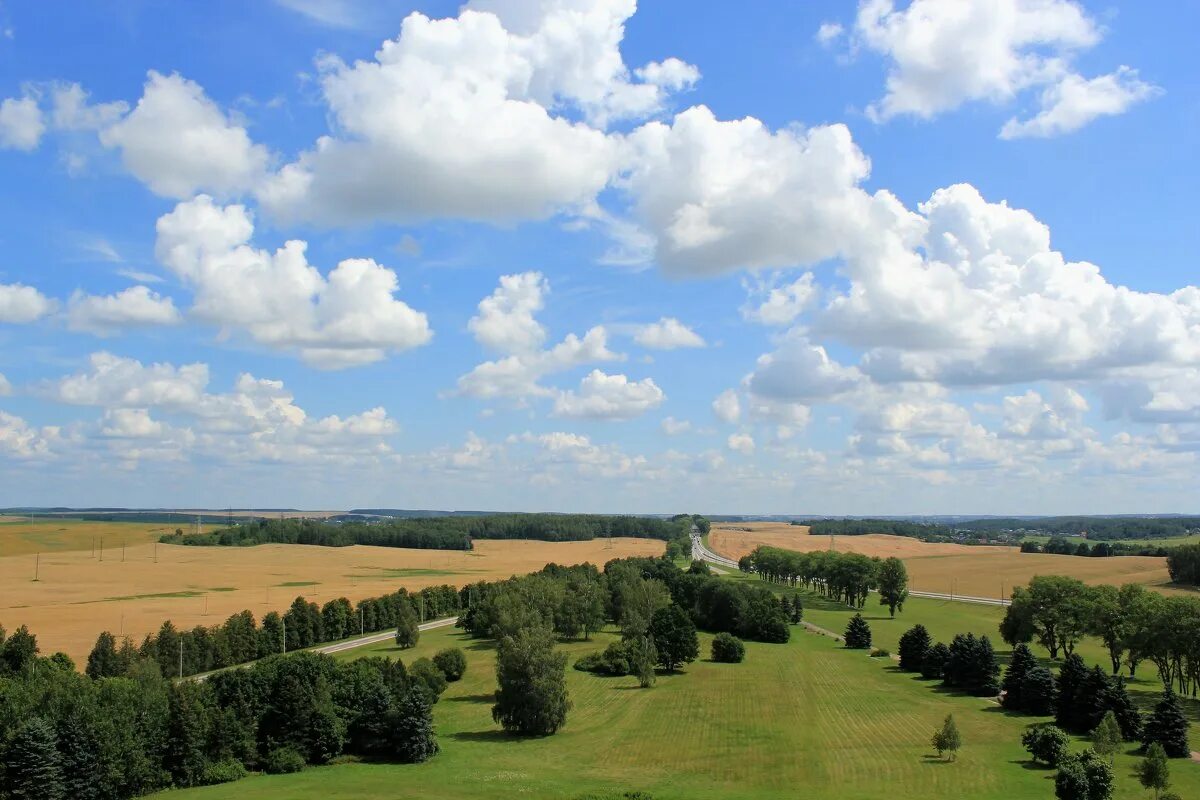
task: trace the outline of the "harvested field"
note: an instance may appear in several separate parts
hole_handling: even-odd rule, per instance
[[[37,635],[44,654],[61,649],[82,664],[101,630],[128,635],[137,641],[169,619],[182,628],[221,623],[230,615],[250,608],[258,617],[270,610],[283,611],[298,594],[318,604],[343,596],[352,600],[381,595],[402,587],[413,589],[440,584],[460,585],[480,580],[500,579],[537,570],[549,562],[568,564],[590,562],[599,566],[616,557],[661,555],[665,544],[657,540],[619,538],[584,542],[552,543],[523,540],[476,542],[474,551],[420,550],[358,546],[339,548],[293,545],[265,545],[239,548],[171,546],[145,542],[122,549],[105,547],[104,562],[92,557],[90,548],[41,553],[40,580],[34,582],[35,556],[27,551],[0,558],[0,623],[10,631],[23,623]]]
[[[832,543],[834,550],[883,557],[898,557],[905,561],[910,577],[910,590],[998,598],[1009,594],[1013,586],[1026,584],[1035,575],[1056,574],[1072,576],[1090,584],[1139,583],[1166,592],[1183,591],[1170,587],[1165,558],[1135,556],[1098,558],[1037,554],[1023,554],[1010,547],[928,543],[906,537],[878,534],[855,536],[810,536],[807,527],[776,523],[733,523],[713,526],[708,538],[715,553],[736,559],[763,545],[805,552],[829,549]]]
[[[128,547],[157,541],[164,534],[172,532],[179,526],[162,523],[85,521],[77,519],[38,516],[32,519],[25,516],[0,515],[0,558],[15,555],[86,550],[90,552],[94,544],[98,546],[102,537],[106,547],[119,549],[123,541]],[[184,525],[185,530],[194,530],[194,526]],[[204,526],[202,530],[211,530],[213,526]]]

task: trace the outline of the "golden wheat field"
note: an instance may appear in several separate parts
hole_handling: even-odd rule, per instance
[[[807,527],[778,523],[744,523],[714,524],[709,536],[711,547],[718,554],[737,559],[761,545],[784,548],[804,552],[829,549],[872,556],[901,558],[909,571],[911,590],[994,598],[1007,597],[1014,586],[1024,585],[1035,575],[1055,574],[1072,576],[1090,584],[1140,583],[1163,591],[1177,591],[1167,586],[1169,579],[1164,558],[1130,556],[1098,558],[1037,554],[1023,554],[1011,547],[926,543],[912,538],[878,534],[855,536],[811,536]]]
[[[36,634],[43,653],[61,650],[82,664],[101,630],[132,636],[136,641],[169,618],[179,627],[218,624],[231,614],[250,608],[258,617],[270,610],[284,610],[298,594],[320,604],[343,595],[352,600],[381,595],[402,587],[413,589],[439,584],[461,585],[479,580],[504,578],[537,570],[549,562],[602,564],[613,558],[662,554],[665,544],[654,540],[620,538],[587,542],[477,541],[473,551],[420,550],[359,546],[338,548],[292,545],[265,545],[243,548],[168,546],[154,543],[164,527],[134,523],[99,523],[59,520],[52,525],[64,529],[35,534],[58,546],[39,549],[31,531],[23,531],[17,525],[0,523],[0,624],[10,630],[24,623]],[[103,561],[91,549],[92,535],[105,537]]]

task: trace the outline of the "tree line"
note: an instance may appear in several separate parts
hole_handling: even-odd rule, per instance
[[[362,599],[355,605],[345,598],[332,599],[321,606],[298,596],[285,613],[267,612],[258,623],[249,609],[235,614],[219,625],[180,630],[168,619],[155,634],[147,634],[138,647],[127,637],[120,639],[107,631],[100,633],[87,661],[85,673],[94,678],[122,676],[141,660],[148,659],[157,664],[162,675],[170,677],[186,677],[357,635],[396,628],[403,619],[426,620],[453,615],[458,612],[461,600],[459,591],[447,585],[424,588],[412,594],[403,589],[381,597]]]
[[[1200,543],[1172,548],[1167,554],[1167,565],[1170,576],[1173,582],[1195,586],[1200,586]]]
[[[1167,517],[1108,517],[1063,516],[1029,519],[1007,518],[990,518],[956,522],[955,529],[976,532],[1035,531],[1054,536],[1076,536],[1085,535],[1090,540],[1159,539],[1185,536],[1200,531],[1200,517],[1191,516]]]
[[[1078,642],[1086,636],[1094,636],[1102,642],[1108,654],[1112,674],[1116,675],[1124,665],[1132,678],[1140,664],[1148,660],[1156,666],[1165,687],[1174,685],[1178,693],[1195,697],[1200,690],[1200,597],[1157,594],[1138,584],[1088,586],[1076,579],[1060,576],[1036,576],[1027,587],[1014,588],[1012,601],[1000,625],[1000,632],[1005,641],[1013,645],[1035,641],[1047,649],[1052,659],[1072,654]]]
[[[397,762],[421,762],[439,752],[430,711],[448,682],[462,676],[461,670],[443,672],[426,658],[409,665],[383,658],[366,658],[340,664],[328,656],[307,652],[269,656],[247,667],[215,674],[205,681],[169,681],[155,657],[133,654],[122,675],[96,678],[78,673],[65,655],[39,656],[35,637],[22,627],[0,645],[0,797],[56,800],[120,800],[167,788],[223,783],[241,778],[251,769],[287,773],[346,754]],[[434,658],[436,663],[458,663],[448,650]]]
[[[798,585],[855,608],[863,608],[870,591],[878,591],[881,605],[887,606],[892,616],[901,609],[908,596],[908,577],[906,568],[902,561],[896,558],[881,559],[860,554],[829,551],[800,552],[760,545],[750,554],[739,559],[739,570],[757,573],[763,580],[785,583],[793,587]]]
[[[258,519],[210,532],[186,534],[180,531],[160,537],[162,543],[202,546],[249,546],[268,543],[299,544],[338,547],[357,545],[427,549],[471,550],[474,539],[530,539],[544,541],[582,541],[606,537],[652,538],[667,541],[687,539],[690,535],[691,517],[683,514],[672,520],[646,517],[573,514],[497,514],[477,517],[443,517],[383,520],[376,522],[334,522],[310,519]]]
[[[1037,553],[1091,557],[1134,556],[1168,557],[1172,549],[1161,546],[1140,546],[1102,541],[1090,542],[1085,540],[1075,543],[1064,537],[1055,535],[1043,544],[1030,540],[1022,541],[1020,548],[1021,553]]]

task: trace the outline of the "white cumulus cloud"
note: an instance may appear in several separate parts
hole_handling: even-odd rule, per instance
[[[617,420],[631,419],[657,407],[665,400],[665,395],[650,377],[634,382],[622,374],[610,375],[596,369],[583,378],[578,391],[562,392],[555,401],[554,412],[558,416],[582,418]]]
[[[0,284],[0,323],[17,324],[26,324],[38,320],[54,309],[54,303],[35,288],[21,284]]]
[[[670,317],[664,317],[657,322],[641,326],[637,331],[634,337],[637,343],[649,349],[668,350],[684,348],[702,348],[706,346],[704,339],[677,319]]]
[[[114,294],[102,296],[84,294],[77,291],[68,302],[66,314],[68,327],[72,330],[87,332],[102,336],[110,335],[129,328],[173,325],[181,322],[181,317],[171,298],[158,295],[147,287],[138,285]]]
[[[46,128],[45,122],[36,98],[29,96],[18,98],[7,98],[0,102],[0,149],[11,149],[29,152],[36,149]]]

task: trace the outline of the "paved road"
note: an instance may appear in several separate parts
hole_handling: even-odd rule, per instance
[[[959,602],[998,606],[1010,606],[1012,601],[990,598],[919,591],[909,591],[910,596]],[[702,544],[698,529],[693,527],[692,537],[693,551],[693,559],[702,560],[718,565],[738,570],[737,562],[714,553]]]
[[[310,652],[330,654],[391,640],[395,638],[395,629],[386,631],[309,649]],[[457,617],[446,617],[418,625],[421,632],[452,625],[457,621]],[[187,680],[205,681],[209,676],[224,671],[223,669],[188,677]],[[255,662],[247,662],[242,664],[234,665],[225,669],[239,669],[247,667]]]

